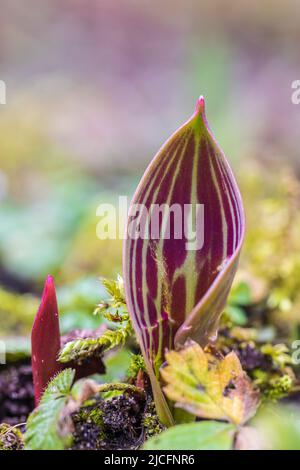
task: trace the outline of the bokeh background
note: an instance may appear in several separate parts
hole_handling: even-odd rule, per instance
[[[94,323],[91,312],[102,294],[98,277],[112,277],[121,271],[121,241],[100,241],[96,236],[96,208],[102,202],[115,202],[119,195],[131,195],[145,168],[159,147],[174,130],[191,115],[197,98],[201,94],[205,95],[210,125],[234,168],[245,200],[248,229],[241,270],[253,283],[255,296],[271,288],[270,303],[298,324],[300,320],[300,243],[299,190],[300,158],[299,151],[300,107],[291,103],[291,82],[300,78],[299,29],[300,4],[298,0],[235,1],[231,0],[163,0],[25,0],[2,0],[0,15],[0,78],[7,84],[7,105],[0,105],[0,331],[2,335],[21,334],[29,330],[45,277],[49,273],[54,274],[57,286],[63,329]]]

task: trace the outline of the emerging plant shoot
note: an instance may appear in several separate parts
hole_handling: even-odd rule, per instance
[[[189,338],[204,346],[216,337],[218,325],[237,267],[244,234],[244,212],[240,193],[228,162],[210,130],[206,119],[204,98],[199,97],[194,115],[167,140],[148,167],[135,193],[130,207],[126,239],[124,243],[123,265],[126,299],[133,325],[140,343],[152,385],[158,412],[161,420],[169,426],[172,422],[172,417],[159,384],[159,369],[163,362],[166,349],[175,349],[183,345]],[[135,217],[136,207],[144,207],[150,213],[154,204],[168,208],[181,207],[183,216],[182,225],[182,236],[178,237],[175,232],[175,218],[170,217],[170,210],[163,211],[156,230],[159,235],[156,239],[144,235],[148,225],[140,220],[140,237],[129,236],[129,229]],[[196,216],[199,209],[204,210],[203,224],[196,235],[203,238],[203,242],[191,248],[190,242]]]

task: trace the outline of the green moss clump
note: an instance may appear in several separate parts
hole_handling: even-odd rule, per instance
[[[13,427],[8,424],[4,423],[3,423],[1,424],[0,425],[0,450],[19,450],[23,449],[23,435],[21,431],[16,427]]]
[[[81,407],[79,411],[73,414],[72,418],[75,429],[73,436],[73,449],[82,450],[98,450],[102,449],[103,441],[107,438],[104,429],[103,412],[98,403],[94,400],[94,404],[88,404],[90,405]]]
[[[82,421],[90,424],[94,424],[95,425],[100,427],[98,428],[103,428],[104,423],[103,422],[103,411],[97,406],[89,404],[89,406],[85,406],[81,408],[78,414],[78,418]]]
[[[269,372],[263,371],[256,369],[253,374],[254,382],[257,387],[261,390],[264,401],[273,401],[275,402],[285,397],[292,391],[294,384],[294,380],[292,376],[287,373]]]
[[[291,377],[286,374],[281,377],[277,377],[273,379],[270,380],[269,385],[270,387],[265,394],[268,399],[274,401],[276,401],[283,398],[288,395],[291,390],[293,385],[293,381]]]
[[[142,421],[142,425],[144,429],[145,436],[145,440],[149,439],[151,437],[160,433],[165,429],[164,427],[160,422],[157,415],[154,402],[152,401],[151,401],[147,404]]]
[[[128,378],[132,378],[133,379],[137,377],[139,371],[146,372],[146,368],[145,365],[144,360],[141,354],[133,354],[131,357],[131,361],[129,366],[127,374]]]

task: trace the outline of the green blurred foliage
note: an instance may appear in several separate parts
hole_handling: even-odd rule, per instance
[[[30,329],[33,321],[34,315],[37,310],[39,303],[38,299],[31,295],[18,295],[0,288],[0,330],[2,334],[22,334]]]
[[[267,406],[263,408],[255,419],[253,424],[258,433],[258,435],[262,449],[273,450],[300,450],[300,416],[299,409],[294,406],[280,405],[282,406]]]
[[[262,167],[257,166],[241,172],[240,179],[246,211],[247,223],[246,238],[242,256],[242,267],[246,272],[245,279],[248,279],[255,300],[266,298],[268,307],[273,311],[273,320],[283,327],[292,329],[300,324],[300,187],[299,182],[291,169],[279,167],[273,172],[269,172]],[[238,276],[243,277],[241,272]]]

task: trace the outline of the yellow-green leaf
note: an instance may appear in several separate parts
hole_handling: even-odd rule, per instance
[[[224,358],[219,359],[205,352],[197,343],[190,341],[182,351],[171,351],[166,354],[167,365],[161,369],[161,375],[166,384],[164,390],[167,397],[179,407],[199,417],[208,419],[225,420],[237,424],[243,424],[254,415],[259,403],[259,394],[242,368],[237,356],[233,351]]]

